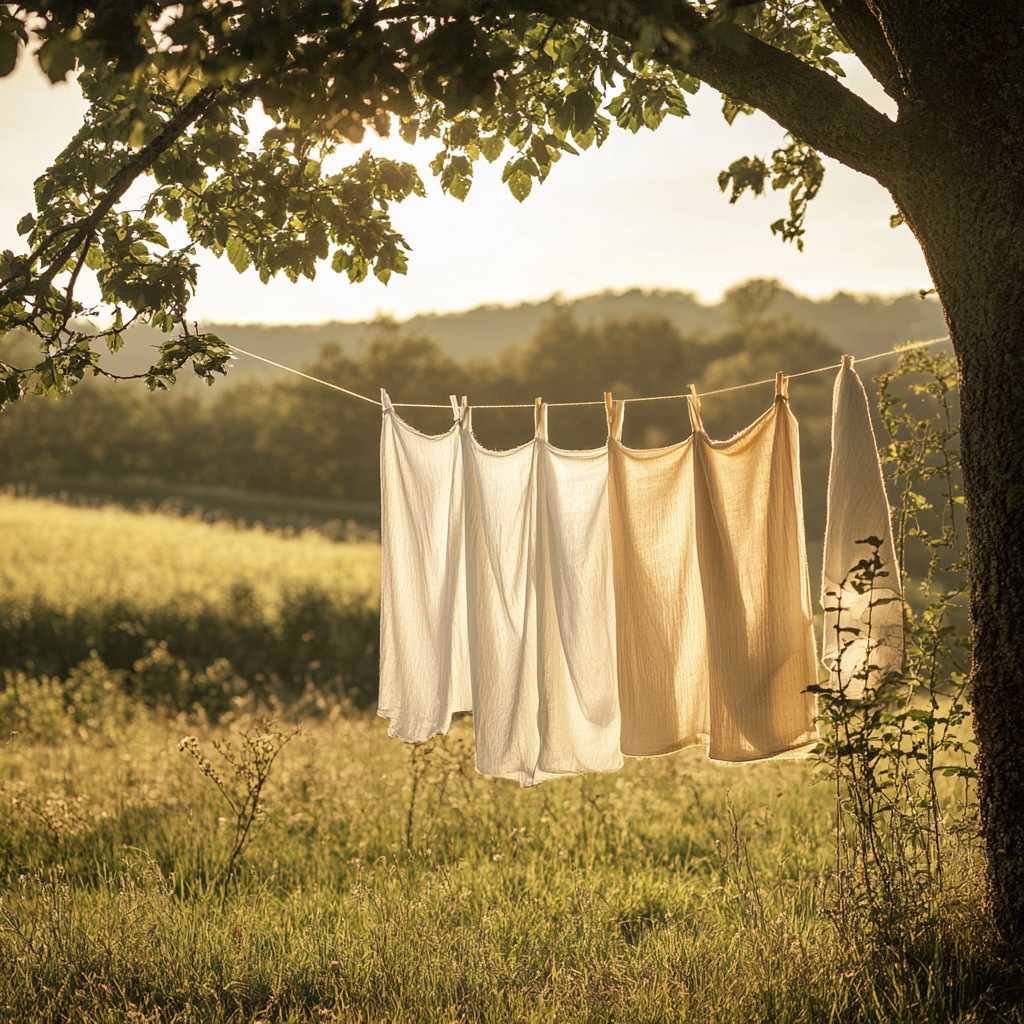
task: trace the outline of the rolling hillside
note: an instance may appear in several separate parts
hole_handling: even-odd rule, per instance
[[[729,294],[717,305],[703,305],[692,293],[676,290],[645,291],[635,289],[623,292],[606,292],[570,299],[556,294],[542,301],[520,303],[513,306],[483,305],[458,313],[423,313],[402,322],[404,329],[435,339],[447,355],[459,359],[488,356],[507,346],[526,342],[557,308],[570,311],[579,323],[586,325],[633,318],[638,315],[665,317],[685,336],[713,335],[737,321]],[[806,298],[781,287],[774,287],[768,308],[759,311],[770,316],[787,318],[818,331],[845,352],[861,357],[887,348],[898,342],[939,337],[946,333],[939,302],[911,293],[892,298],[873,295],[857,296],[842,292],[821,300]],[[336,342],[349,352],[357,348],[366,335],[370,323],[335,321],[321,324],[282,325],[206,323],[201,327],[249,351],[291,366],[313,362],[324,342]],[[149,366],[152,346],[160,340],[141,328],[117,357],[104,359],[107,365],[121,373],[139,372]],[[230,380],[253,375],[276,375],[281,371],[241,357]]]
[[[404,328],[434,338],[448,355],[458,359],[487,356],[507,346],[525,342],[557,307],[569,310],[582,325],[646,315],[668,318],[684,336],[718,333],[730,324],[728,301],[706,306],[685,291],[643,291],[636,289],[619,293],[610,291],[568,300],[557,295],[538,302],[526,302],[513,306],[484,305],[460,313],[423,313],[403,322]],[[876,296],[856,296],[841,292],[825,300],[813,300],[780,288],[770,307],[770,315],[787,317],[818,330],[841,349],[856,356],[866,356],[902,341],[928,339],[947,333],[938,301],[912,293],[889,299]],[[280,326],[234,324],[207,324],[203,326],[231,343],[292,366],[314,359],[321,344],[334,340],[347,348],[360,343],[368,324],[332,322],[320,325]],[[277,372],[265,366],[245,372]]]

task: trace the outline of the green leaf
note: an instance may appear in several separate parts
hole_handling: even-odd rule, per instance
[[[597,100],[594,94],[588,89],[579,89],[569,94],[567,101],[573,112],[573,122],[575,126],[575,133],[586,132],[593,126],[597,110]],[[622,97],[617,97],[612,103],[621,102]]]
[[[763,160],[757,157],[743,157],[733,162],[726,170],[721,172],[717,178],[720,191],[726,191],[731,186],[730,204],[734,204],[749,189],[756,196],[762,195],[769,171]]]
[[[45,42],[38,52],[38,58],[40,65],[52,82],[63,81],[71,70],[76,66],[77,61],[74,45],[63,35],[56,35]]]
[[[510,192],[517,201],[522,202],[528,197],[532,190],[533,185],[533,181],[532,177],[521,169],[516,169],[509,177],[507,181]]]
[[[597,130],[593,127],[583,132],[573,131],[573,141],[583,150],[588,150],[595,141],[597,137]]]
[[[472,181],[470,177],[456,174],[450,179],[447,189],[448,193],[460,201],[464,201],[471,189]]]
[[[494,163],[501,155],[504,149],[505,143],[503,136],[499,134],[482,137],[479,141],[481,151],[488,163]]]
[[[226,251],[230,263],[240,274],[244,273],[251,265],[251,257],[247,247],[240,237],[233,235],[227,240]]]
[[[754,107],[741,103],[735,103],[727,97],[723,96],[723,103],[722,112],[725,119],[730,126],[733,124],[737,116],[742,113],[747,116],[753,115],[755,111]]]
[[[0,26],[0,77],[4,77],[10,74],[14,69],[18,60],[19,41],[15,25],[9,24],[15,20],[5,18]]]
[[[701,84],[699,79],[684,74],[676,73],[674,77],[680,88],[692,95],[698,94]]]

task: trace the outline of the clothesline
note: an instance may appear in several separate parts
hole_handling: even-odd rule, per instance
[[[547,779],[618,770],[626,757],[653,757],[700,744],[712,760],[733,763],[805,756],[819,739],[815,693],[820,677],[807,563],[797,420],[779,399],[731,441],[711,442],[702,429],[698,402],[687,402],[692,440],[658,449],[635,450],[622,444],[623,404],[610,408],[607,444],[597,449],[570,451],[548,444],[546,404],[537,408],[532,441],[498,452],[479,443],[456,401],[456,426],[441,435],[426,435],[402,418],[382,391],[380,670],[378,715],[390,720],[388,735],[415,744],[446,733],[459,712],[474,716],[476,771],[533,786]],[[823,655],[832,691],[853,699],[902,666],[904,607],[899,575],[864,586],[850,567],[863,566],[866,537],[879,564],[898,565],[868,395],[849,357],[845,357],[834,386],[822,583]]]
[[[227,345],[231,350],[368,403],[381,407],[380,401],[310,375],[299,370],[252,353],[233,345]],[[927,347],[950,341],[947,337],[912,343],[899,348],[857,359],[858,364]],[[776,383],[776,377],[696,394],[697,398],[722,394],[748,388]],[[680,399],[692,396],[696,393],[692,391],[685,394],[624,398],[624,402],[643,402]],[[474,405],[474,409],[526,409],[535,407],[535,403]],[[400,403],[394,402],[394,408],[450,409],[450,404]],[[550,407],[569,407],[605,405],[603,399],[593,401],[559,402],[545,403]],[[786,375],[786,380],[842,368],[842,363]]]

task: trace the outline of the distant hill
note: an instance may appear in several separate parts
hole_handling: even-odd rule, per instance
[[[712,335],[725,329],[730,323],[728,299],[714,305],[701,304],[691,292],[635,289],[624,292],[604,292],[571,300],[555,295],[540,302],[525,302],[512,306],[484,305],[460,313],[422,313],[401,323],[407,329],[434,338],[447,353],[457,358],[485,357],[504,347],[528,341],[542,321],[558,309],[570,311],[582,324],[627,319],[640,315],[666,317],[685,335]],[[923,300],[916,292],[889,299],[871,295],[857,296],[842,292],[823,300],[810,299],[779,288],[766,315],[787,317],[815,328],[844,351],[860,357],[890,348],[894,343],[945,336],[946,331],[940,305],[933,297]],[[251,352],[294,366],[313,359],[323,342],[334,341],[345,347],[357,345],[367,332],[368,323],[331,322],[318,325],[286,326],[206,324],[204,328]]]
[[[556,294],[547,299],[510,306],[484,305],[460,313],[423,313],[401,322],[403,327],[434,338],[447,353],[459,359],[486,356],[509,345],[523,343],[533,335],[540,323],[558,309],[570,311],[582,324],[627,319],[640,315],[666,317],[686,336],[716,334],[735,321],[735,310],[730,307],[729,292],[720,304],[704,305],[691,292],[634,289],[623,292],[607,291],[570,300]],[[911,293],[892,298],[839,292],[829,298],[818,300],[800,296],[778,285],[770,289],[770,305],[760,313],[774,317],[786,317],[815,328],[844,351],[862,357],[892,347],[893,343],[945,336],[946,330],[938,301]],[[218,334],[225,341],[283,364],[295,367],[313,360],[322,344],[333,341],[346,348],[356,347],[366,336],[370,323],[334,321],[315,325],[282,325],[203,323],[201,329]],[[148,330],[139,329],[116,360],[106,359],[106,364],[120,372],[139,372],[150,364],[146,346]],[[239,357],[234,379],[251,374],[274,374],[281,372],[256,361]]]

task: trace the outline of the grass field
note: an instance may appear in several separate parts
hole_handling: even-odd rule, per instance
[[[64,675],[94,650],[108,666],[133,672],[144,697],[169,699],[175,706],[229,699],[239,679],[256,691],[294,697],[310,683],[366,705],[376,696],[380,548],[374,543],[337,544],[314,532],[293,536],[168,515],[139,515],[116,507],[76,508],[57,502],[0,495],[0,529],[5,555],[0,561],[0,666],[28,668],[31,672]],[[217,697],[207,668],[220,662],[213,675],[227,678],[225,693]]]
[[[219,645],[233,639],[234,587],[245,585],[254,608],[248,665],[275,648],[293,593],[320,594],[329,607],[373,617],[379,554],[375,547],[246,532],[168,518],[7,499],[0,501],[0,531],[17,540],[1,571],[4,642],[25,637],[25,621],[44,610],[52,643],[68,636],[67,670],[6,672],[0,710],[0,1020],[23,1022],[409,1022],[869,1022],[1024,1022],[1024,990],[1019,969],[998,950],[984,907],[980,872],[969,843],[950,842],[944,884],[895,931],[841,911],[833,879],[834,793],[808,762],[776,762],[729,768],[711,765],[699,751],[628,763],[616,774],[548,782],[530,791],[474,773],[471,721],[458,721],[447,739],[411,748],[387,737],[385,723],[315,680],[291,702],[217,662]],[[191,693],[202,693],[194,671],[158,646],[126,666],[110,666],[99,653],[73,661],[85,617],[100,631],[129,608],[150,642],[167,623],[213,622],[196,651],[209,658],[207,705],[156,699],[158,675],[189,674]],[[236,773],[211,744],[229,738],[236,761],[251,727],[270,709],[283,729],[302,725],[274,763],[236,872],[225,877],[237,831],[235,812],[180,741],[190,735],[238,808],[252,779],[250,760]],[[339,652],[334,675],[349,673]]]
[[[971,868],[959,863],[959,883],[925,926],[897,948],[872,939],[867,932],[838,930],[829,885],[831,802],[827,786],[812,787],[810,767],[790,762],[721,769],[694,753],[630,763],[618,774],[548,783],[528,791],[474,774],[470,723],[459,722],[447,744],[415,751],[387,738],[384,723],[368,715],[308,717],[275,766],[265,808],[236,883],[223,890],[215,882],[230,847],[233,818],[219,794],[175,743],[188,732],[204,741],[221,730],[127,711],[119,729],[112,714],[54,744],[11,739],[3,753],[3,900],[0,906],[0,1016],[11,1021],[929,1021],[1022,1020],[1011,977],[998,969]]]

